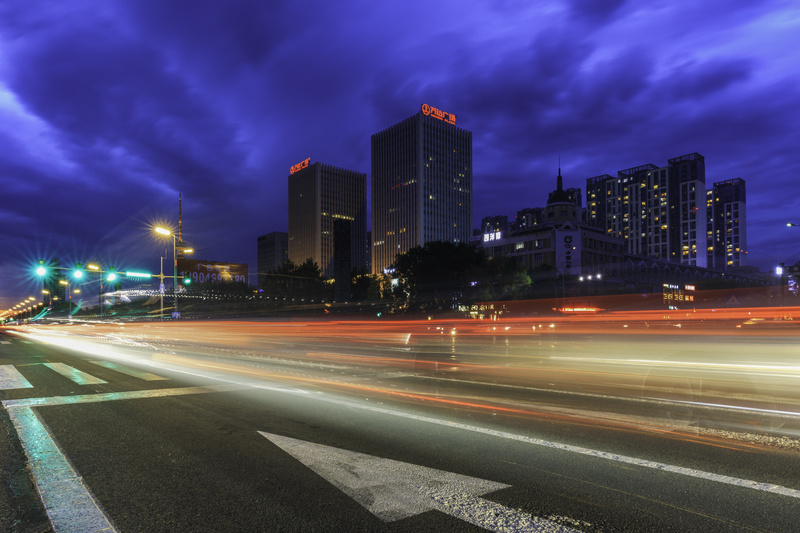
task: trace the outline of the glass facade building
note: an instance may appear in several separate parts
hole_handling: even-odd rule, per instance
[[[379,274],[392,265],[397,254],[431,241],[470,242],[472,232],[472,133],[455,125],[455,117],[424,105],[419,113],[372,136],[371,142],[372,192],[372,274]]]
[[[331,278],[335,277],[335,248],[336,240],[334,223],[338,220],[350,221],[348,228],[350,233],[349,260],[351,269],[366,266],[365,248],[366,236],[367,179],[365,173],[340,168],[317,162],[299,168],[289,175],[288,182],[289,210],[288,257],[294,264],[301,264],[309,258],[316,262],[324,276]]]

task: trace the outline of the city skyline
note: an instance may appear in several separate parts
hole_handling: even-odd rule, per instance
[[[248,2],[198,4],[191,10],[179,3],[119,2],[111,6],[90,0],[63,5],[9,1],[0,8],[0,174],[3,186],[0,220],[3,228],[0,262],[0,307],[6,308],[35,293],[37,281],[27,269],[37,260],[58,257],[63,263],[94,259],[123,268],[155,270],[166,246],[150,236],[149,224],[166,221],[177,224],[177,197],[183,195],[184,239],[202,258],[249,264],[254,279],[257,236],[287,229],[286,175],[290,166],[307,158],[370,174],[370,136],[412,115],[425,103],[456,114],[459,126],[473,132],[474,229],[483,218],[545,205],[560,158],[565,187],[585,188],[587,178],[698,151],[706,160],[706,184],[742,177],[747,183],[749,264],[763,269],[800,260],[800,230],[784,226],[797,221],[799,162],[792,158],[800,105],[792,65],[800,12],[786,2],[712,2],[696,5],[549,2],[530,7],[511,3],[475,6],[466,13],[455,3],[390,6],[262,5]]]

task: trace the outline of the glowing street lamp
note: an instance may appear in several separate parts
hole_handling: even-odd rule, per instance
[[[177,316],[178,311],[178,302],[177,293],[178,295],[177,274],[177,252],[178,248],[176,235],[171,230],[161,227],[157,227],[153,229],[157,233],[168,237],[172,237],[173,245],[173,280],[174,302],[174,308]],[[180,250],[183,254],[188,253],[193,253],[194,250],[190,248],[184,248],[182,242]],[[189,277],[184,277],[183,284],[188,285],[192,282]],[[160,275],[161,283],[163,284],[164,275],[163,274],[163,267]],[[162,303],[162,315],[163,313],[163,301]]]
[[[174,304],[174,311],[176,318],[178,311],[177,286],[177,266],[176,243],[176,238],[173,232],[167,229],[160,227],[156,227],[155,232],[165,236],[172,237],[173,247],[173,282]],[[163,283],[163,270],[161,276],[161,283]],[[163,309],[163,302],[162,307]]]

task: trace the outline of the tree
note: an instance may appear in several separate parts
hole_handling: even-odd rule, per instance
[[[424,310],[453,308],[455,304],[512,297],[531,283],[523,266],[506,257],[487,258],[483,250],[471,244],[433,241],[397,255],[394,266],[397,283],[394,294],[397,299],[405,302],[407,307]]]
[[[261,287],[266,295],[273,298],[286,299],[287,303],[293,300],[318,300],[329,299],[331,290],[321,275],[320,267],[310,257],[298,265],[289,260],[282,266],[266,275]]]

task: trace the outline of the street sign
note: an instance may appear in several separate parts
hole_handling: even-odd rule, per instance
[[[575,529],[478,497],[510,486],[505,484],[355,452],[259,431],[259,433],[352,498],[384,522],[396,521],[432,510],[436,510],[490,531],[518,531],[579,532]]]

